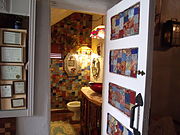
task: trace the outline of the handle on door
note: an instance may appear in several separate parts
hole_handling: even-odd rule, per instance
[[[140,92],[136,97],[136,105],[131,108],[131,112],[130,123],[130,128],[132,128],[134,133],[134,135],[140,135],[140,132],[138,130],[138,126],[136,129],[134,126],[135,110],[135,109],[141,106],[143,106],[142,94],[141,96]],[[139,117],[139,114],[138,115]]]

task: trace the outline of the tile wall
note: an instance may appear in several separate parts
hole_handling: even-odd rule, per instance
[[[78,13],[74,13],[59,22],[51,27],[51,33],[52,31],[51,38],[52,38],[51,45],[51,52],[54,53],[61,53],[62,59],[51,59],[50,71],[51,75],[51,108],[54,109],[65,109],[66,107],[67,102],[74,100],[79,100],[81,97],[80,91],[81,87],[86,86],[90,80],[90,54],[86,55],[86,61],[82,60],[84,59],[83,57],[79,55],[80,60],[81,70],[79,71],[77,76],[68,76],[65,71],[64,68],[64,59],[65,57],[69,52],[78,53],[78,49],[80,46],[76,43],[84,44],[88,44],[89,48],[91,45],[91,38],[89,37],[91,30],[92,24],[91,19],[92,21],[92,16],[87,14]]]

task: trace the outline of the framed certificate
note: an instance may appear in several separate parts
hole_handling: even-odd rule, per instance
[[[4,85],[0,85],[0,94],[1,98],[8,98],[12,97],[12,85],[8,84]]]
[[[21,66],[1,66],[0,69],[0,79],[3,80],[22,80],[23,76],[22,70],[23,72],[23,67]]]
[[[23,81],[14,81],[14,94],[25,94],[25,82]]]
[[[11,107],[14,108],[25,107],[25,99],[23,98],[14,98],[16,99],[11,99]]]
[[[0,61],[3,62],[23,62],[23,48],[11,47],[1,47],[1,57],[0,55],[1,60]]]
[[[4,30],[3,33],[3,44],[19,45],[23,44],[22,43],[21,40],[22,42],[22,33],[20,32],[16,32],[8,31]]]

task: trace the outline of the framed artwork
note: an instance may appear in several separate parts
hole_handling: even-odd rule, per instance
[[[21,66],[1,66],[0,69],[0,76],[1,80],[22,80],[23,76],[23,72],[22,74],[23,70],[23,67]]]
[[[111,40],[120,39],[118,38],[123,38],[125,37],[134,35],[139,34],[139,26],[140,10],[140,3],[138,3],[133,6],[116,15],[111,18]]]
[[[1,47],[1,57],[0,55],[1,60],[0,61],[3,62],[16,62],[14,63],[18,62],[21,62],[22,64],[23,60],[23,56],[24,58],[23,53],[23,48],[11,47]]]
[[[100,71],[100,62],[99,58],[93,58],[91,66],[91,71],[94,79],[97,79],[99,77]]]
[[[0,85],[0,94],[1,98],[11,98],[12,96],[12,85],[8,84],[3,84],[5,85]]]
[[[111,104],[113,106],[118,109],[129,117],[130,117],[131,108],[135,105],[136,93],[136,92],[129,89],[127,89],[125,88],[112,83],[109,83],[109,93],[108,100],[109,104]]]
[[[23,81],[15,81],[13,82],[14,88],[14,94],[25,94],[25,87],[26,89],[25,82]]]
[[[16,32],[5,30],[3,32],[3,44],[17,45],[21,45],[22,43],[22,33],[20,32]]]
[[[23,98],[14,98],[16,99],[11,99],[11,107],[14,108],[25,107],[25,99]]]
[[[131,48],[127,49],[123,49],[111,50],[110,53],[110,61],[109,65],[110,63],[109,70],[110,72],[122,75],[131,77],[136,78],[137,78],[137,74],[138,58],[138,48]]]
[[[133,133],[123,125],[116,119],[110,114],[108,112],[107,117],[107,134],[110,135],[133,135]]]

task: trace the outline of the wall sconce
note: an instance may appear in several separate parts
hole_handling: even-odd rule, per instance
[[[165,23],[163,24],[162,35],[162,46],[167,47],[172,47],[177,46],[175,47],[180,47],[180,22],[177,21],[177,18],[174,22],[174,20],[169,20]]]

